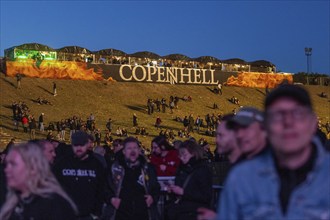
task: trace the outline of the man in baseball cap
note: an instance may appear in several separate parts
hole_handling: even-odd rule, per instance
[[[54,166],[54,173],[58,181],[75,203],[79,211],[78,219],[94,219],[97,217],[101,216],[104,199],[104,195],[106,191],[106,172],[100,161],[88,150],[90,145],[90,135],[83,131],[78,131],[71,135],[71,141],[73,153],[65,156],[58,161]]]
[[[218,219],[243,219],[252,217],[256,219],[330,219],[330,213],[330,155],[325,151],[321,141],[314,135],[317,128],[317,118],[312,109],[312,103],[308,93],[304,88],[296,85],[282,84],[267,95],[265,102],[265,125],[269,141],[269,146],[265,152],[257,157],[237,165],[229,175],[228,180],[222,193]]]
[[[239,112],[228,121],[228,127],[229,127],[235,130],[235,134],[239,148],[240,148],[243,155],[248,159],[250,159],[261,152],[265,148],[266,144],[266,132],[263,125],[264,121],[264,114],[259,110],[255,108],[251,107],[242,107]]]

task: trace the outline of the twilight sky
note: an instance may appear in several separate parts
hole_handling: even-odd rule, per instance
[[[330,74],[330,1],[326,0],[265,1],[172,1],[72,1],[9,1],[1,0],[0,29],[0,55],[4,56],[4,49],[17,45],[34,42],[47,45],[55,49],[67,46],[77,45],[93,51],[109,48],[119,49],[127,53],[132,53],[140,51],[151,51],[162,56],[174,53],[180,53],[193,58],[208,55],[221,59],[240,58],[246,61],[267,60],[275,64],[280,71],[294,73],[307,70],[307,64],[304,47],[312,47],[312,72]]]

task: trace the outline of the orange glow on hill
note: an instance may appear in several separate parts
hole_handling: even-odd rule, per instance
[[[40,62],[29,59],[30,60],[14,61],[6,61],[7,69],[7,76],[14,76],[18,73],[24,74],[26,76],[31,77],[61,79],[65,79],[88,80],[103,80],[102,74],[102,70],[95,72],[93,68],[87,69],[87,63],[82,62],[62,61],[44,61]]]
[[[293,79],[292,75],[286,74],[265,73],[249,72],[240,72],[237,77],[232,76],[228,78],[226,83],[225,84],[229,86],[249,87],[258,88],[266,88],[268,85],[268,88],[273,88],[275,87],[283,81],[285,80],[289,83],[293,83]]]

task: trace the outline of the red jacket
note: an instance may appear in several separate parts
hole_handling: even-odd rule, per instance
[[[155,122],[156,125],[160,125],[162,121],[161,120],[159,117],[157,118],[156,119],[156,124]]]
[[[28,124],[28,118],[24,116],[22,119],[22,124]]]
[[[155,166],[157,174],[157,176],[175,176],[177,167],[178,167],[180,163],[180,158],[179,160],[178,154],[176,150],[170,150],[165,157],[158,156],[153,154],[150,159],[151,164],[152,164]],[[160,165],[162,165],[162,164],[166,166],[166,168],[163,172],[160,168]]]

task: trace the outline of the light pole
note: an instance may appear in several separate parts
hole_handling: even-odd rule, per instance
[[[311,62],[312,48],[307,48],[306,46],[305,50],[305,54],[307,57],[307,73],[309,73],[311,69]]]

